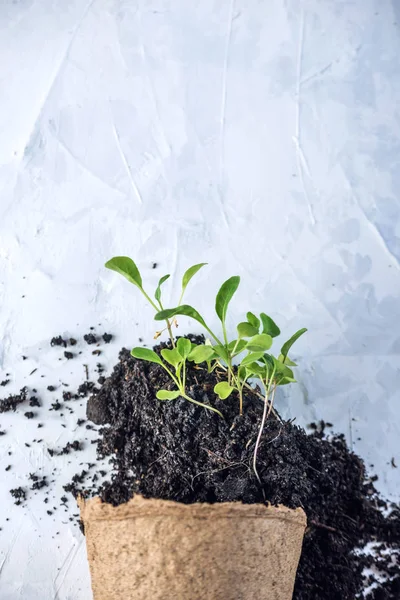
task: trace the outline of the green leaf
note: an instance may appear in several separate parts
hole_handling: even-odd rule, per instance
[[[183,359],[177,348],[172,348],[174,349],[165,349],[161,350],[161,354],[165,361],[172,365],[172,366],[177,367],[182,361],[183,363]]]
[[[161,298],[161,286],[170,276],[170,274],[167,274],[160,278],[158,285],[155,292],[155,299],[159,302]]]
[[[240,338],[248,338],[254,336],[258,334],[258,328],[255,327],[248,322],[242,322],[238,324],[237,329],[239,337]]]
[[[152,350],[145,348],[140,347],[136,347],[131,350],[131,355],[135,358],[142,360],[159,364],[163,366],[161,358]]]
[[[307,331],[307,328],[303,328],[299,330],[284,344],[283,345],[281,349],[281,354],[284,356],[283,361],[285,362],[289,351],[292,346],[297,340],[297,339]]]
[[[265,366],[263,366],[256,362],[251,362],[250,364],[246,365],[246,369],[251,372],[251,374],[263,377],[267,376],[266,375],[266,370]]]
[[[206,323],[197,310],[192,307],[188,305],[181,305],[181,306],[174,308],[163,310],[155,314],[155,320],[161,321],[164,320],[169,319],[177,315],[181,315],[189,317],[194,319],[207,329]]]
[[[188,356],[191,351],[191,343],[189,339],[185,338],[182,337],[177,340],[177,349],[182,358],[185,360]]]
[[[296,382],[296,380],[294,378],[284,377],[278,381],[277,384],[278,385],[280,386],[285,385],[287,384]]]
[[[182,297],[184,293],[188,284],[193,277],[201,268],[207,264],[208,263],[199,263],[187,269],[183,276],[182,281]]]
[[[240,364],[237,371],[237,375],[240,381],[244,382],[247,378],[247,370],[245,366],[240,366]]]
[[[271,337],[275,337],[280,335],[280,330],[279,328],[273,320],[273,319],[264,313],[260,313],[260,317],[262,322],[263,328],[263,333],[266,334],[270,335]]]
[[[177,391],[171,391],[162,389],[162,390],[157,391],[156,395],[157,399],[162,400],[172,400],[177,398],[180,396],[180,392],[176,390]]]
[[[260,351],[258,352],[254,352],[250,353],[243,358],[240,364],[243,366],[247,365],[262,358],[264,354],[264,351]]]
[[[192,349],[187,359],[194,362],[198,364],[209,360],[216,355],[215,354],[212,346],[206,345],[199,345]]]
[[[215,308],[216,312],[222,323],[225,322],[227,310],[229,303],[237,289],[239,285],[240,281],[240,276],[233,276],[223,283],[217,295],[216,300]]]
[[[247,350],[255,352],[268,350],[272,344],[272,337],[267,334],[259,334],[254,336],[248,341],[247,346]]]
[[[289,366],[294,366],[292,367],[298,366],[297,364],[288,357],[284,357],[283,354],[280,354],[278,358],[279,362],[284,363]]]
[[[217,356],[221,358],[226,362],[229,360],[229,356],[227,351],[225,347],[223,345],[217,344],[213,346],[214,351],[217,355]]]
[[[142,279],[139,271],[135,263],[131,258],[122,256],[117,256],[119,257],[114,257],[105,263],[105,267],[114,271],[122,275],[129,281],[141,289],[142,289]]]
[[[275,374],[274,378],[278,386],[279,385],[283,385],[282,381],[286,380],[287,383],[295,381],[293,372],[291,368],[285,364],[281,363],[279,360],[272,356],[275,368]]]
[[[256,315],[255,315],[251,312],[247,312],[247,313],[246,317],[248,322],[254,327],[257,329],[257,333],[259,332],[260,322]]]
[[[267,374],[271,372],[276,364],[276,358],[273,356],[269,354],[265,353],[262,359],[267,369]]]
[[[222,381],[215,385],[214,390],[214,391],[219,397],[219,398],[223,400],[227,398],[233,392],[235,388],[229,385],[230,384],[226,381]]]
[[[228,349],[231,353],[235,347],[236,345],[235,354],[235,355],[239,354],[246,348],[247,344],[246,340],[240,339],[239,340],[235,340],[231,341],[228,345]]]

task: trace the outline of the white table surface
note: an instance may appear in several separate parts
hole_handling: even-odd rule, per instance
[[[47,393],[46,385],[67,381],[73,390],[84,378],[81,362],[58,360],[63,352],[48,345],[53,334],[80,336],[99,323],[98,332],[111,331],[118,338],[105,349],[100,361],[112,367],[120,345],[135,346],[140,336],[150,344],[154,330],[152,314],[134,288],[102,266],[114,254],[129,254],[138,262],[150,291],[164,272],[173,274],[165,292],[166,304],[174,303],[185,267],[206,260],[209,264],[194,281],[186,297],[216,325],[212,301],[222,280],[239,273],[243,279],[228,318],[230,331],[247,310],[271,313],[287,336],[303,325],[310,331],[296,346],[299,385],[287,388],[277,401],[282,412],[303,424],[321,417],[331,421],[380,477],[377,485],[388,497],[399,499],[400,471],[389,464],[393,456],[400,466],[399,432],[400,342],[400,215],[399,102],[400,2],[385,0],[271,0],[137,1],[109,0],[2,0],[0,16],[0,380],[9,372],[12,381],[1,393],[35,386],[46,407],[60,392]],[[41,409],[42,430],[20,411],[0,416],[0,427],[8,432],[0,440],[0,600],[88,600],[91,596],[83,536],[67,519],[76,509],[47,516],[42,494],[32,495],[23,507],[15,507],[8,489],[27,484],[28,473],[41,471],[55,481],[51,489],[57,499],[79,462],[94,461],[95,449],[88,440],[83,453],[51,459],[46,449],[97,434],[76,427],[76,419],[85,413],[82,405],[79,413],[61,419],[56,413]],[[198,325],[182,320],[180,332],[199,331]],[[27,448],[24,443],[40,436],[45,441]],[[92,362],[90,348],[80,344]]]

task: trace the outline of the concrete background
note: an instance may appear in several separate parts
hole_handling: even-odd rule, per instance
[[[129,254],[138,262],[148,289],[154,289],[161,274],[173,274],[164,291],[166,304],[174,304],[183,270],[195,262],[209,263],[193,282],[186,298],[214,323],[213,300],[222,280],[239,273],[243,280],[229,312],[230,332],[246,310],[265,311],[276,319],[286,336],[304,325],[310,330],[296,346],[299,385],[288,387],[277,401],[282,412],[303,424],[320,417],[330,420],[380,477],[378,484],[384,494],[399,500],[400,470],[390,465],[392,456],[400,467],[399,429],[400,341],[400,112],[400,2],[396,0],[185,0],[90,0],[3,0],[0,9],[0,375],[10,372],[12,381],[2,394],[25,385],[36,387],[46,406],[51,400],[45,386],[67,379],[73,385],[82,382],[82,367],[66,363],[48,344],[57,333],[81,336],[98,323],[118,336],[102,357],[111,368],[121,345],[136,346],[139,336],[150,344],[154,330],[152,314],[135,288],[102,266],[114,254]],[[25,420],[20,413],[1,415],[0,424],[8,433],[0,439],[0,600],[86,600],[91,594],[83,539],[60,510],[48,519],[42,497],[35,497],[24,507],[14,507],[8,489],[26,484],[29,471],[56,469],[55,498],[76,467],[76,457],[50,459],[42,445],[25,446],[26,440],[37,437],[37,422]],[[77,419],[66,416],[61,429],[58,416],[48,412],[41,436],[49,447],[71,440]],[[199,331],[199,325],[181,320],[180,332]],[[88,442],[81,461],[94,460],[94,447]],[[12,471],[3,470],[12,461]]]

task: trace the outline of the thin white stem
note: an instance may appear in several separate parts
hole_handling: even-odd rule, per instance
[[[269,404],[269,409],[267,412],[268,404],[268,399],[271,391],[271,387],[273,379],[275,372],[275,368],[274,368],[269,382],[266,390],[264,402],[263,414],[255,447],[253,457],[253,470],[260,485],[262,487],[262,483],[259,474],[257,470],[257,455],[261,440],[266,420],[270,413],[272,409],[274,397],[276,389],[276,384],[273,388]],[[264,495],[263,487],[263,494]]]

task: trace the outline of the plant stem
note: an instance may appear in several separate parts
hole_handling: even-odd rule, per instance
[[[271,387],[275,373],[275,368],[274,366],[269,383],[265,386],[266,390],[264,402],[263,414],[256,443],[253,456],[253,470],[260,485],[262,488],[262,483],[257,470],[257,455],[262,435],[267,417],[270,413],[272,406],[276,388],[276,384],[273,390],[270,402],[270,409],[267,416],[268,397],[270,393]]]
[[[183,390],[182,397],[183,397],[189,401],[202,407],[210,410],[216,413],[223,419],[225,419],[224,418],[221,412],[215,408],[213,407],[200,402],[192,398],[191,398],[187,395],[186,395]]]
[[[175,348],[175,342],[171,326],[169,319],[166,319],[167,328],[171,342],[173,348]],[[147,296],[147,295],[143,290],[143,292],[149,301],[150,302],[152,303],[158,313],[158,307],[154,304],[153,304],[151,299]],[[161,302],[161,300],[159,300],[159,306],[160,310],[163,310],[163,306]]]
[[[164,369],[168,374],[174,382],[178,388],[179,389],[181,389],[181,383],[179,379],[180,378],[175,377],[173,374],[163,362],[162,365]]]
[[[173,348],[175,348],[175,342],[172,331],[171,325],[169,320],[168,319],[166,320],[167,326],[167,327],[169,335],[171,342]]]
[[[263,395],[255,390],[255,389],[251,387],[251,385],[246,382],[245,381],[244,386],[245,387],[254,394],[258,396],[260,399],[264,401],[264,395]],[[274,408],[272,408],[272,412],[277,419],[281,422],[283,422]],[[220,367],[224,370],[227,371],[227,369],[223,364],[219,362],[218,365]]]

